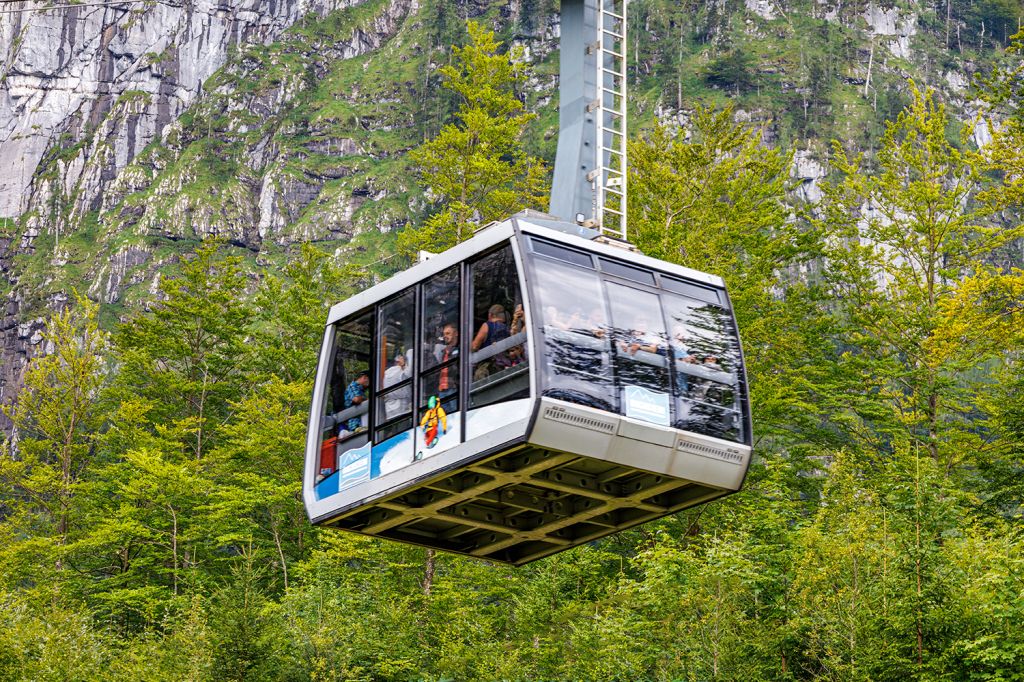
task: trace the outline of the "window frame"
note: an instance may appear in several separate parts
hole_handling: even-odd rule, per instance
[[[526,317],[524,328],[526,336],[522,344],[530,351],[533,316],[529,314],[530,300],[527,293],[529,285],[526,279],[526,273],[517,253],[518,240],[513,238],[499,243],[467,260],[463,261],[463,342],[460,354],[465,358],[461,369],[463,380],[464,394],[460,404],[467,415],[470,409],[479,409],[495,404],[500,401],[474,407],[470,404],[473,386],[473,370],[471,341],[477,330],[474,319],[474,308],[475,284],[473,280],[474,266],[504,250],[508,250],[515,276],[516,286]],[[533,378],[533,355],[528,351],[526,365],[523,369],[528,375],[529,398],[536,396],[536,387]],[[512,374],[492,384],[499,385],[517,378],[520,374]],[[466,438],[467,418],[462,420],[463,442]],[[575,252],[584,253],[576,249],[568,249]],[[559,244],[559,248],[567,248]]]
[[[589,253],[592,259],[591,267],[542,253],[533,248],[533,241],[549,243],[568,250],[582,252],[580,248],[527,232],[524,252],[528,255],[529,262],[524,269],[533,306],[538,304],[532,297],[537,263],[547,262],[595,273],[602,287],[606,319],[612,320],[611,307],[606,284],[611,283],[653,294],[658,298],[662,322],[670,336],[666,296],[692,299],[696,303],[718,307],[730,317],[729,328],[723,332],[731,335],[737,345],[738,353],[737,381],[735,386],[738,415],[742,428],[741,439],[726,441],[752,445],[752,418],[749,405],[749,391],[744,353],[734,312],[726,289],[688,278],[679,274],[666,272],[594,251]],[[537,311],[531,320],[531,331],[539,354],[544,355],[543,366],[537,367],[534,395],[541,397],[547,385],[547,356],[543,353],[546,343],[541,312]],[[622,276],[601,267],[603,260],[622,264],[630,268],[647,270],[653,274],[654,285]],[[671,397],[670,412],[672,424],[678,419],[674,392],[676,380],[671,362],[667,362],[668,382]],[[617,395],[621,388],[618,364],[614,360],[611,364],[612,379]],[[702,294],[689,296],[678,289],[683,287],[692,288]],[[624,417],[623,406],[619,404],[613,414]],[[663,285],[667,281],[676,284],[676,288],[670,288]],[[671,350],[666,350],[666,361],[671,357]]]

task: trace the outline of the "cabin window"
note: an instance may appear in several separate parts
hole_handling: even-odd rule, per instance
[[[729,440],[743,442],[744,419],[741,408],[742,378],[739,343],[730,313],[717,305],[670,294],[662,294],[669,337],[672,389],[675,405],[674,427]]]
[[[446,339],[446,328],[449,328],[448,338],[454,340],[454,347],[457,356],[458,336],[460,325],[460,280],[458,267],[453,267],[435,276],[423,284],[423,316],[421,357],[423,369],[428,369],[443,361],[444,347],[450,344]],[[450,359],[455,358],[449,351]]]
[[[596,272],[577,268],[553,260],[534,258],[533,304],[540,314],[544,341],[543,395],[608,411],[617,411],[618,397],[614,387],[611,361],[610,328],[601,280]]]
[[[515,260],[510,245],[486,256],[472,264],[472,313],[469,342],[470,360],[470,386],[469,407],[473,409],[500,402],[529,397],[529,377],[526,341],[526,318]]]
[[[330,399],[328,403],[328,414],[332,416],[339,438],[343,439],[366,430],[369,424],[370,400],[372,396],[373,377],[371,371],[372,336],[374,327],[372,314],[368,313],[338,325],[335,341],[335,355],[330,384]]]
[[[716,304],[724,304],[724,296],[716,289],[677,279],[662,275],[661,278],[661,285],[663,289],[674,292],[699,301]]]
[[[584,267],[593,268],[592,255],[534,238],[530,240],[532,250],[536,253],[553,258]]]
[[[419,459],[440,452],[461,442],[461,406],[460,393],[461,357],[460,350],[464,345],[460,336],[460,273],[458,265],[434,276],[422,285],[423,309],[421,358],[422,370],[420,375],[415,423],[417,433],[415,459]]]
[[[365,479],[369,474],[369,460],[365,456],[369,446],[368,438],[375,377],[372,364],[374,329],[374,316],[371,311],[344,321],[335,326],[333,345],[324,400],[319,465],[316,478],[318,493],[322,496],[331,494],[346,486]]]
[[[410,289],[380,306],[378,324],[377,367],[377,383],[379,387],[375,423],[376,427],[374,441],[379,443],[406,431],[412,428],[412,381],[416,356],[414,350],[416,311],[415,291]]]
[[[652,271],[628,265],[617,261],[601,258],[600,261],[602,271],[608,274],[624,278],[652,286],[655,284],[654,275]]]
[[[610,334],[614,348],[615,368],[622,415],[667,426],[671,424],[671,400],[667,367],[667,340],[658,295],[634,288],[608,282],[606,288],[611,311],[612,326]]]

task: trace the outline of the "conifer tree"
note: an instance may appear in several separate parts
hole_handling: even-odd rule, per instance
[[[520,48],[514,48],[504,54],[493,33],[472,20],[468,23],[469,43],[463,47],[453,47],[452,63],[440,69],[445,87],[457,95],[461,103],[454,122],[444,127],[438,135],[411,153],[411,159],[418,168],[430,194],[440,207],[419,229],[408,228],[401,235],[400,246],[411,253],[421,249],[438,252],[471,237],[476,228],[494,220],[500,220],[523,208],[540,206],[545,200],[546,170],[542,161],[526,154],[520,138],[534,115],[526,112],[518,91],[529,77]]]
[[[85,299],[77,299],[77,306],[73,305],[51,318],[44,336],[46,355],[32,360],[25,374],[23,389],[16,404],[7,413],[18,437],[18,441],[5,440],[0,457],[0,497],[7,509],[0,521],[0,552],[7,555],[3,561],[4,567],[43,580],[43,575],[37,572],[47,564],[59,570],[65,567],[65,556],[72,533],[81,532],[78,501],[81,482],[92,462],[103,418],[99,397],[105,377],[103,356],[108,339],[98,326],[96,305]]]
[[[246,277],[238,257],[225,255],[216,240],[202,243],[193,256],[182,259],[180,276],[163,278],[159,286],[159,299],[150,310],[139,313],[119,328],[114,340],[121,364],[117,385],[117,395],[147,399],[151,411],[149,419],[167,429],[173,429],[191,457],[200,461],[218,429],[230,416],[231,402],[241,396],[246,386],[251,360],[250,348],[245,342],[252,314],[245,300]]]

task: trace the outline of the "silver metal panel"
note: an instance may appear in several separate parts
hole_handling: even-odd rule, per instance
[[[559,102],[559,133],[550,200],[550,213],[573,223],[578,213],[585,219],[596,218],[596,198],[592,181],[586,176],[598,166],[597,147],[596,112],[590,110],[590,106],[597,98],[596,70],[597,64],[597,51],[588,48],[598,42],[597,21],[597,0],[562,0],[560,12],[561,16]]]
[[[543,397],[538,404],[538,415],[528,438],[530,444],[553,450],[576,453],[618,464],[726,490],[739,490],[750,462],[751,450],[748,446],[719,439],[642,422],[584,406]]]
[[[708,485],[716,485],[732,490],[737,490],[741,487],[750,463],[752,451],[748,446],[690,432],[677,432],[675,452],[668,474],[688,477],[695,476],[694,480],[706,481]]]
[[[667,448],[673,447],[675,443],[677,430],[662,426],[647,423],[621,416],[618,427],[618,435],[627,438],[648,442]]]
[[[319,468],[319,459],[321,443],[321,420],[323,419],[325,392],[327,385],[328,374],[331,370],[331,359],[334,349],[334,326],[328,325],[325,330],[311,402],[310,415],[307,430],[307,439],[303,480],[303,497],[307,513],[312,521],[313,517],[312,509],[317,502],[314,492],[316,474]]]

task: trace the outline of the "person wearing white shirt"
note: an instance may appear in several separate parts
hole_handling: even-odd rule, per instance
[[[410,386],[387,394],[384,402],[385,418],[390,419],[409,412],[411,408],[411,395]],[[394,364],[386,369],[383,378],[383,388],[386,389],[408,379],[412,374],[405,354],[397,353],[394,359]]]

